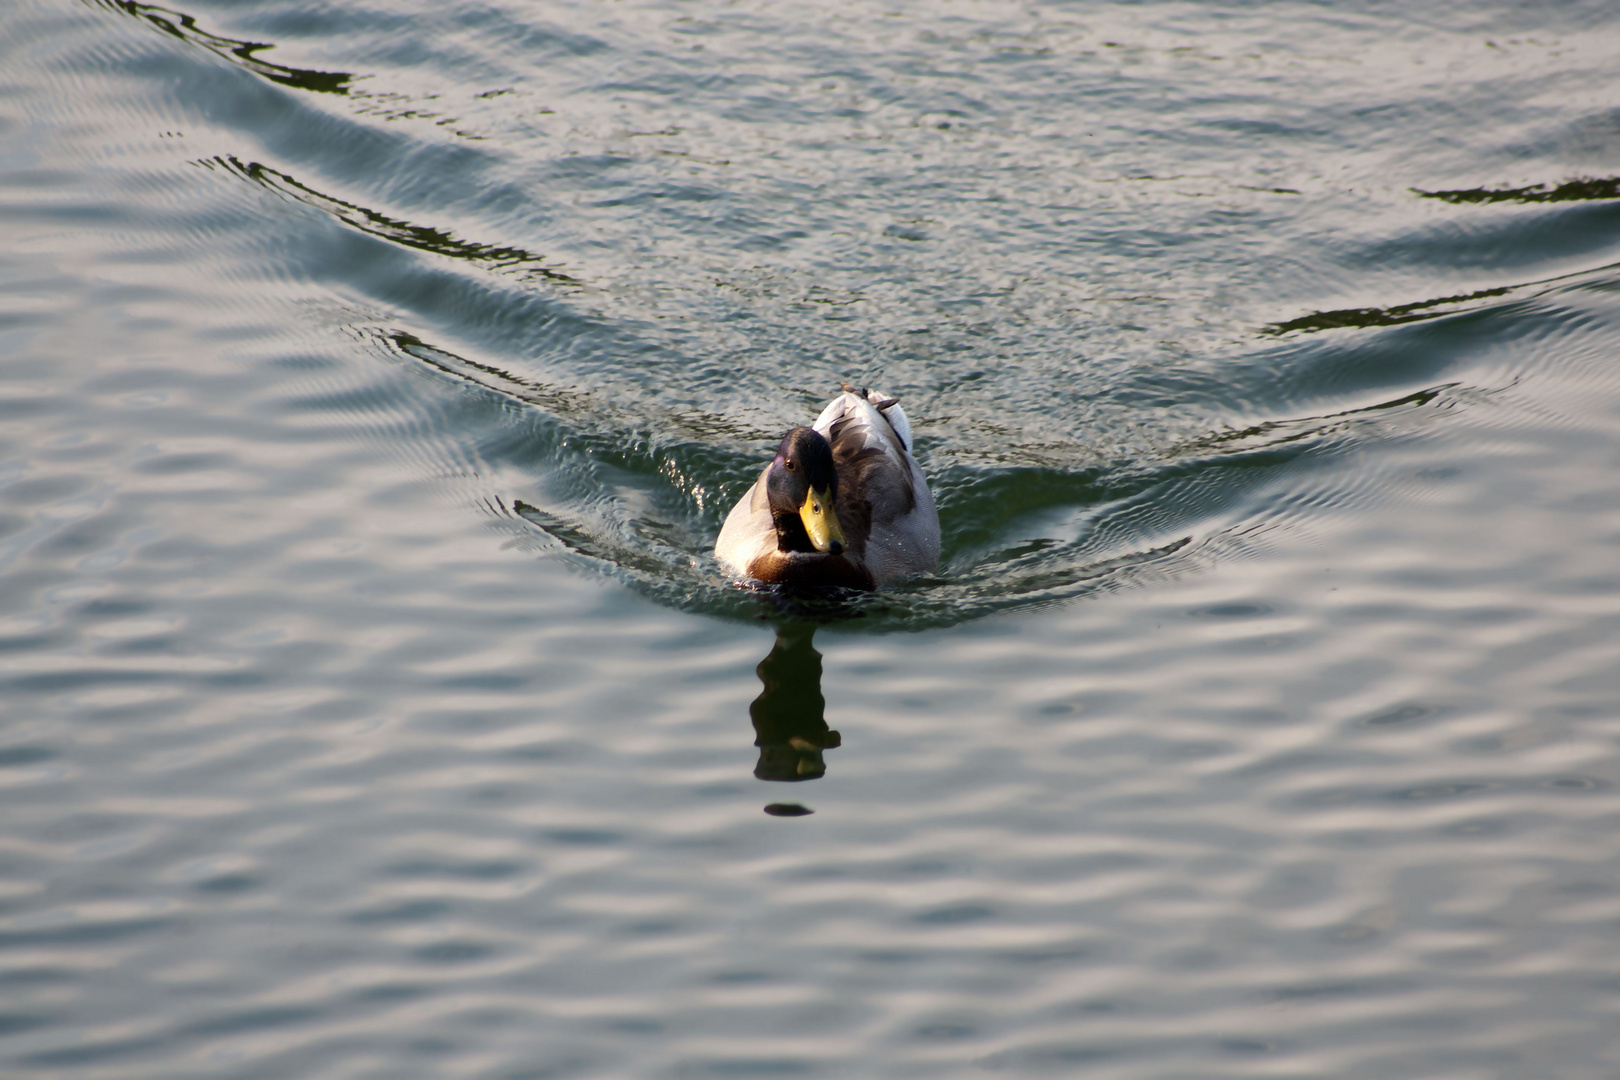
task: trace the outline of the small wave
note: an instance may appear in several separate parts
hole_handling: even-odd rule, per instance
[[[194,16],[160,5],[127,0],[98,0],[106,7],[137,19],[164,33],[207,50],[242,68],[278,84],[312,92],[341,95],[349,94],[355,75],[344,72],[331,72],[291,67],[268,62],[255,54],[274,48],[274,44],[234,39],[201,29]]]
[[[1437,416],[1467,401],[1468,387],[1448,382],[1353,407],[1206,430],[1108,461],[1075,439],[1065,464],[1045,445],[1034,461],[990,464],[937,457],[931,477],[943,524],[942,573],[872,595],[789,593],[731,582],[710,553],[724,515],[754,475],[772,435],[718,416],[704,416],[601,390],[568,387],[461,356],[406,332],[378,330],[376,336],[397,354],[490,394],[492,403],[522,402],[477,436],[476,458],[489,468],[473,501],[522,542],[683,610],[734,619],[799,617],[875,630],[913,630],[958,623],[1017,608],[1045,605],[1182,572],[1253,546],[1241,540],[1270,528],[1266,514],[1297,515],[1263,493],[1295,462],[1313,455],[1332,455],[1383,432],[1396,416]]]

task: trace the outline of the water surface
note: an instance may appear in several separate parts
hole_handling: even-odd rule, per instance
[[[1620,231],[1620,17],[1606,5],[1251,5],[348,3],[19,0],[0,13],[0,807],[0,1062],[16,1077],[1234,1076],[1587,1078],[1620,1071]],[[708,553],[723,517],[787,427],[807,421],[846,377],[904,400],[945,529],[939,576],[856,600],[796,605],[733,585]]]

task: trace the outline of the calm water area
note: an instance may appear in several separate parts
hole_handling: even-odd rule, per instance
[[[0,8],[0,1075],[19,1078],[1254,1078],[1620,1078],[1620,5],[1518,4],[657,0],[7,0]],[[903,401],[944,527],[939,574],[863,597],[794,599],[731,583],[710,554],[722,520],[788,427],[812,419],[845,378]]]

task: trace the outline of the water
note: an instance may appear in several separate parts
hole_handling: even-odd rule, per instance
[[[1236,1076],[1584,1078],[1620,1074],[1620,380],[1620,15],[1609,6],[1186,5],[350,4],[16,0],[0,13],[0,366],[0,1070],[13,1077]],[[731,586],[707,553],[723,517],[786,427],[809,419],[845,377],[903,398],[945,527],[940,575],[850,603],[795,605]]]

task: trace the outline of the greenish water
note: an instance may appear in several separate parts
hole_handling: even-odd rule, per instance
[[[0,10],[0,1072],[17,1077],[1596,1077],[1620,1066],[1620,112],[1620,15],[1608,5],[1255,5],[303,3],[20,0]],[[846,377],[903,399],[945,531],[939,576],[850,601],[804,605],[734,586],[708,554],[721,521],[787,427],[808,421]]]

